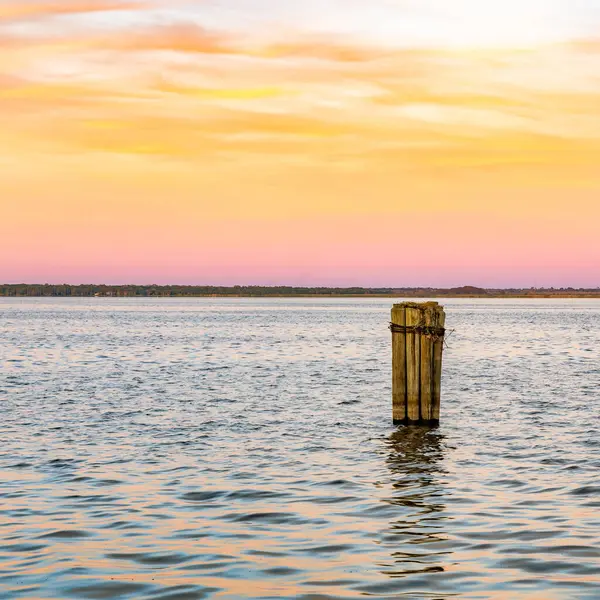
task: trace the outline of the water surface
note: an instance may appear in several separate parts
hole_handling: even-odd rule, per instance
[[[6,299],[0,301],[0,598],[138,598],[158,600],[261,598],[451,598],[598,599],[600,595],[600,302],[593,300],[445,300],[449,327],[455,329],[444,357],[442,424],[438,429],[394,428],[391,423],[389,310],[392,299]]]

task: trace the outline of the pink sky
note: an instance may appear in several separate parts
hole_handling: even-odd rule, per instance
[[[401,286],[600,286],[600,123],[597,114],[600,103],[600,12],[596,2],[475,2],[471,0],[357,0],[322,2],[283,3],[270,0],[224,0],[218,3],[101,0],[71,1],[0,0],[0,282],[255,284]]]

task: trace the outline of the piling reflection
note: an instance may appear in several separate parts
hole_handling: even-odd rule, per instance
[[[410,575],[443,572],[448,562],[449,551],[445,527],[448,518],[443,500],[445,493],[442,482],[444,471],[444,436],[436,430],[417,427],[402,427],[390,435],[385,441],[388,453],[386,462],[392,476],[390,480],[392,495],[385,501],[397,507],[399,517],[390,522],[383,542],[390,552],[391,562],[382,565],[382,573],[392,578],[405,577]]]

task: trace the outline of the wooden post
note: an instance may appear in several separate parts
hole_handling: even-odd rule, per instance
[[[393,396],[393,418],[394,422],[402,422],[406,420],[407,416],[406,399],[407,395],[406,374],[406,335],[404,331],[399,330],[392,335],[392,374],[393,380],[392,384]],[[402,327],[406,326],[406,316],[404,307],[400,305],[395,305],[392,309],[392,323]]]
[[[407,382],[407,422],[412,423],[417,423],[420,419],[420,338],[421,338],[418,328],[421,323],[422,317],[421,312],[418,305],[405,305],[406,317],[406,360]]]
[[[420,377],[420,401],[421,411],[420,418],[425,422],[429,422],[433,421],[433,394],[434,396],[433,383],[435,379],[433,369],[433,350],[434,342],[432,336],[421,334]],[[432,310],[423,310],[423,323],[425,327],[433,328],[436,313]]]
[[[439,306],[435,313],[435,318],[434,327],[438,327],[438,335],[432,336],[433,340],[433,381],[432,404],[432,420],[439,423],[440,417],[441,386],[442,370],[442,357],[444,345],[445,325],[445,313],[443,307]]]
[[[433,425],[439,423],[440,413],[441,377],[445,318],[444,309],[436,302],[418,303],[407,302],[393,305],[390,328],[392,332],[392,382],[393,416],[394,423]]]

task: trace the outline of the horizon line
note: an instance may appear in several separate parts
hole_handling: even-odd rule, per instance
[[[536,286],[490,287],[469,284],[450,286],[420,285],[399,286],[393,285],[378,285],[374,286],[356,285],[345,285],[285,284],[232,284],[228,285],[201,283],[169,283],[165,284],[149,283],[100,283],[88,282],[84,283],[18,282],[0,283],[0,288],[29,287],[97,287],[128,288],[132,287],[143,288],[199,288],[231,290],[249,288],[270,290],[275,289],[338,290],[354,290],[358,289],[367,291],[376,290],[405,291],[423,291],[427,290],[438,291],[465,290],[498,291],[575,291],[600,292],[600,287],[548,286]]]

